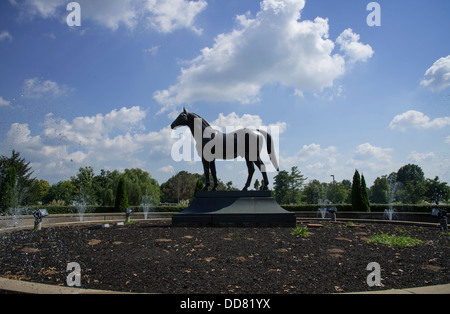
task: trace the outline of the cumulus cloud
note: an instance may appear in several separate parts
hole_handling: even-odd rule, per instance
[[[4,141],[0,143],[1,151],[7,151],[11,148],[18,150],[30,161],[37,175],[46,178],[58,178],[71,176],[79,167],[90,165],[98,169],[110,167],[116,169],[123,167],[123,162],[132,163],[134,167],[144,167],[147,159],[150,155],[155,160],[162,157],[170,156],[171,145],[174,141],[171,137],[171,128],[167,127],[155,132],[146,132],[142,122],[146,117],[147,112],[140,107],[115,109],[106,114],[97,114],[93,116],[76,117],[71,122],[65,119],[57,118],[51,113],[47,114],[45,121],[41,124],[43,128],[38,134],[33,135],[28,124],[18,123],[12,124]]]
[[[0,42],[8,40],[8,41],[12,41],[13,39],[12,35],[7,31],[3,31],[1,32],[0,33]]]
[[[1,95],[0,98],[0,107],[9,107],[10,105],[10,101],[5,100]]]
[[[175,171],[174,167],[171,165],[167,165],[169,166],[165,166],[158,169],[158,171],[163,172],[161,173],[173,174]]]
[[[337,38],[336,43],[341,46],[340,50],[344,52],[349,58],[351,62],[355,62],[360,61],[364,62],[371,58],[374,52],[370,45],[359,43],[360,35],[353,33],[352,29],[348,28],[342,32],[340,36]]]
[[[450,85],[450,54],[449,56],[441,58],[434,63],[426,72],[424,78],[421,82],[421,86],[428,87],[434,92],[439,92],[449,87]]]
[[[23,95],[28,98],[40,98],[44,96],[52,96],[57,97],[62,96],[68,93],[71,89],[64,85],[61,85],[56,82],[49,80],[45,80],[41,78],[35,77],[37,78],[26,79],[24,82],[23,91]]]
[[[376,172],[388,169],[392,164],[392,158],[393,148],[385,148],[374,146],[369,143],[365,143],[356,147],[351,158],[347,161],[346,165],[364,171],[368,170]]]
[[[409,128],[425,129],[432,128],[442,128],[450,125],[450,117],[444,117],[432,119],[421,112],[413,110],[410,110],[406,112],[398,115],[394,117],[390,124],[390,128],[393,129],[399,128],[402,132]]]
[[[191,29],[200,34],[202,30],[196,27],[194,23],[196,16],[206,8],[207,4],[205,0],[194,1],[176,0],[146,0],[144,7],[148,12],[147,20],[152,27],[163,33],[169,33],[182,28],[186,28]]]
[[[220,113],[218,118],[210,124],[219,128],[225,133],[227,129],[252,128],[266,128],[270,130],[275,127],[276,127],[280,135],[282,133],[287,129],[287,122],[278,122],[273,124],[265,125],[259,115],[244,114],[240,117],[239,115],[233,112],[226,116],[222,113]]]
[[[407,158],[413,162],[417,163],[421,163],[427,161],[431,161],[435,156],[435,152],[421,153],[414,151],[412,151]]]
[[[82,20],[87,19],[112,30],[116,30],[122,25],[130,29],[134,29],[139,22],[152,27],[158,31],[165,33],[171,32],[178,29],[185,28],[191,29],[196,32],[202,32],[194,24],[196,16],[206,8],[207,4],[206,0],[190,1],[192,0],[94,0],[78,0],[82,10]],[[33,17],[37,16],[43,18],[59,18],[63,13],[67,15],[66,7],[68,2],[64,0],[10,0],[11,3],[19,8],[23,14]]]
[[[259,102],[261,89],[264,85],[277,84],[292,87],[299,96],[305,91],[319,91],[332,86],[334,81],[345,73],[346,57],[353,61],[366,61],[372,54],[371,46],[360,44],[358,35],[348,29],[340,36],[339,40],[343,54],[333,53],[336,44],[329,38],[329,29],[328,20],[318,17],[312,21],[308,20],[300,21],[301,11],[305,5],[305,0],[263,0],[259,11],[253,19],[249,14],[237,16],[235,28],[230,32],[217,35],[213,46],[202,49],[200,55],[189,62],[187,67],[183,68],[176,84],[166,89],[155,92],[154,97],[163,107],[163,112],[178,104],[200,101],[237,101],[243,103]]]
[[[319,178],[325,181],[331,173],[335,173],[338,167],[337,160],[340,155],[337,148],[335,146],[323,147],[319,144],[313,142],[312,144],[303,146],[297,153],[292,156],[280,156],[280,166],[284,169],[289,169],[293,166],[298,166],[306,177],[313,178]]]

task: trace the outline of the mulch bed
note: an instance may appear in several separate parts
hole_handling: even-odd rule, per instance
[[[98,229],[87,226],[46,228],[39,232],[27,230],[8,233],[0,235],[0,277],[57,285],[66,285],[68,263],[75,262],[81,264],[81,288],[136,292],[160,293],[269,294],[330,293],[397,289],[450,283],[450,235],[441,233],[437,227],[401,226],[388,224],[368,223],[359,227],[320,221],[323,226],[310,227],[308,238],[297,237],[291,234],[293,228],[241,228],[235,227],[213,228],[193,228],[171,227],[170,221],[143,221],[129,225]],[[370,237],[382,233],[404,235],[426,241],[426,245],[402,248],[397,248],[366,242]],[[370,272],[366,268],[372,261],[381,265],[381,287],[369,287],[365,281]]]

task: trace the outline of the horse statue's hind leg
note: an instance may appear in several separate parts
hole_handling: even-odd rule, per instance
[[[248,176],[247,181],[242,191],[247,191],[249,186],[250,186],[254,172],[255,172],[255,170],[253,162],[246,159],[246,163],[248,168]]]
[[[212,189],[212,191],[216,191],[218,186],[217,174],[216,172],[215,161],[210,162],[204,159],[202,159],[202,163],[204,168],[205,184],[203,191],[207,191],[209,190],[210,182],[210,170],[213,177],[214,185]]]
[[[268,190],[268,186],[269,184],[267,174],[265,170],[265,166],[263,162],[260,158],[259,155],[257,161],[254,162],[255,164],[261,172],[263,177],[264,182],[261,188],[261,190]]]

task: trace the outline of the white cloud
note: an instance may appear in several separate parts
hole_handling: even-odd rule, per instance
[[[441,58],[434,63],[426,72],[424,78],[421,82],[422,86],[430,88],[434,92],[438,92],[450,87],[450,54],[449,56]]]
[[[136,106],[136,107],[116,109],[106,114],[97,114],[93,116],[77,117],[70,121],[63,119],[58,119],[49,113],[42,124],[43,130],[39,133],[33,136],[28,124],[12,123],[4,141],[0,143],[1,151],[7,151],[13,148],[21,152],[31,162],[36,174],[43,178],[64,179],[75,173],[79,167],[92,166],[96,169],[110,168],[117,169],[132,163],[133,167],[144,167],[150,155],[154,161],[160,158],[170,158],[170,151],[173,141],[170,126],[156,132],[146,132],[142,124],[147,112]]]
[[[8,101],[2,98],[4,97],[0,96],[0,107],[9,107],[10,105],[10,101]]]
[[[450,125],[450,117],[446,117],[436,118],[432,120],[427,116],[421,112],[413,110],[408,111],[398,115],[394,117],[390,124],[390,128],[393,129],[399,128],[402,132],[409,128],[425,129],[432,128],[442,128]]]
[[[300,21],[300,13],[305,4],[305,0],[263,0],[259,11],[253,19],[248,15],[237,16],[235,28],[230,32],[217,35],[213,46],[204,48],[199,56],[188,63],[188,67],[182,69],[177,83],[165,90],[160,90],[154,93],[154,97],[163,107],[162,111],[168,110],[175,105],[197,101],[238,101],[242,103],[259,102],[261,89],[264,85],[277,84],[292,87],[297,95],[303,95],[303,91],[319,91],[332,86],[334,81],[345,73],[346,62],[344,56],[333,52],[336,44],[329,38],[329,29],[328,20],[318,17],[312,21],[306,20]],[[369,46],[361,44],[357,35],[348,30],[341,37],[345,54],[355,61],[364,61],[370,57]]]
[[[374,172],[383,171],[390,168],[392,165],[392,158],[393,148],[385,148],[374,146],[369,143],[365,143],[358,146],[353,153],[353,157],[348,160],[346,164],[347,166],[351,166],[360,170],[363,172],[368,170]]]
[[[168,166],[162,167],[157,170],[164,173],[172,174],[176,171],[175,170],[173,166],[169,165]]]
[[[23,92],[24,96],[28,98],[39,98],[47,95],[57,97],[62,96],[68,93],[71,89],[64,85],[60,85],[56,82],[49,80],[45,80],[45,81],[41,78],[26,79],[24,83]]]
[[[194,24],[196,16],[204,10],[207,4],[205,0],[192,1],[190,0],[128,0],[76,0],[80,5],[82,12],[82,20],[87,19],[112,30],[116,30],[122,25],[129,29],[133,29],[141,22],[152,27],[161,32],[166,33],[183,28],[191,29],[196,32],[202,32]],[[10,0],[11,3],[20,9],[23,14],[33,17],[37,16],[43,18],[59,18],[64,15],[67,16],[66,6],[68,2],[64,0]]]
[[[3,31],[1,32],[0,33],[0,42],[5,41],[7,40],[12,41],[13,39],[12,35],[7,31]]]
[[[435,157],[435,153],[431,152],[427,153],[419,153],[415,151],[412,151],[407,158],[413,162],[417,163],[421,163],[426,161],[430,161]]]
[[[234,112],[233,112],[226,116],[222,113],[219,114],[219,118],[210,124],[219,128],[224,132],[226,132],[227,128],[231,129],[248,128],[252,128],[254,129],[267,127],[269,130],[273,127],[277,127],[280,135],[286,130],[287,126],[287,122],[278,122],[274,124],[265,125],[259,115],[244,114],[240,117]]]
[[[340,36],[337,38],[336,43],[342,47],[340,49],[349,57],[351,62],[355,62],[360,61],[364,62],[371,58],[374,52],[370,45],[366,45],[359,42],[360,38],[360,35],[353,33],[352,29],[348,28],[342,32]]]
[[[335,146],[330,146],[326,148],[322,148],[318,143],[313,143],[309,145],[304,145],[295,155],[286,157],[280,156],[280,169],[290,170],[291,166],[298,166],[302,173],[307,177],[311,179],[317,179],[326,180],[332,173],[337,174],[336,172],[340,167],[337,162],[337,159],[341,156]]]
[[[161,46],[152,46],[151,48],[145,49],[144,48],[144,52],[149,54],[153,56],[156,56]]]
[[[183,28],[191,29],[197,33],[201,33],[201,29],[196,28],[194,25],[195,17],[206,8],[207,4],[206,0],[193,1],[177,0],[147,0],[145,3],[145,8],[149,13],[147,19],[150,25],[162,33],[169,33],[175,30]]]
[[[356,148],[354,158],[358,160],[377,160],[381,162],[390,162],[392,157],[391,156],[392,151],[393,153],[393,149],[389,148],[385,148],[374,146],[369,143],[365,143],[360,145]]]

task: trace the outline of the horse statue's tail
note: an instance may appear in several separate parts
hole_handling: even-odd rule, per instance
[[[271,161],[277,172],[278,170],[279,172],[279,166],[277,160],[272,137],[269,133],[265,132],[267,131],[259,130],[260,129],[256,130],[261,133],[265,138],[267,145],[267,151],[269,155]]]

